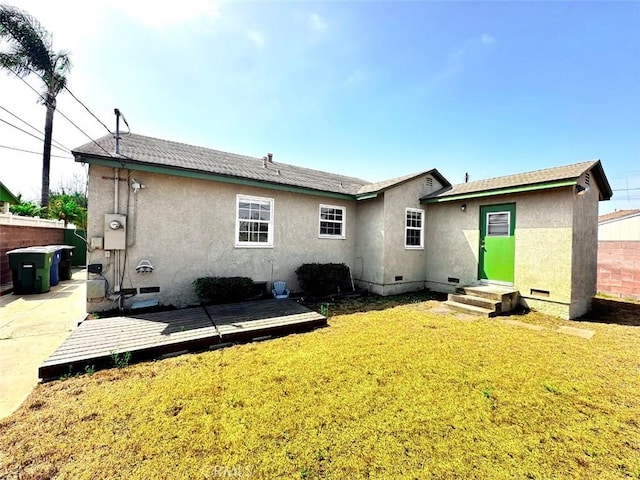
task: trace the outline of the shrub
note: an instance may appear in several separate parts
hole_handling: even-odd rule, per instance
[[[315,263],[301,265],[296,271],[300,285],[306,295],[315,296],[323,296],[348,291],[352,291],[352,286],[350,276],[349,267],[342,263],[338,264],[334,263],[321,264]]]
[[[202,277],[197,279],[193,282],[197,296],[204,302],[221,303],[230,303],[242,301],[249,298],[253,289],[253,280],[248,277]]]

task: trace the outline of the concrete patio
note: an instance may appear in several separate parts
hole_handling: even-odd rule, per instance
[[[86,295],[85,287],[86,269],[74,270],[71,280],[61,282],[46,293],[29,295],[14,295],[10,293],[0,296],[0,365],[0,418],[8,416],[20,406],[38,382],[38,368],[72,332],[75,327],[86,317],[85,301]]]

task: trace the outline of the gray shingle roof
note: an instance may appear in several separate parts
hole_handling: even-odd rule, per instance
[[[265,169],[263,159],[231,153],[134,134],[122,135],[120,142],[120,156],[106,153],[116,151],[113,135],[107,135],[94,142],[88,143],[73,150],[77,161],[86,161],[86,157],[100,158],[112,161],[125,161],[129,163],[140,164],[226,176],[297,187],[320,191],[350,195],[356,195],[361,187],[371,183],[362,179],[309,169],[277,162],[268,163]]]
[[[640,209],[630,209],[626,210],[622,210],[611,212],[607,214],[600,215],[598,218],[598,223],[603,223],[624,218],[633,216],[640,215]]]
[[[365,195],[382,191],[418,177],[423,175],[430,174],[434,177],[444,186],[450,186],[450,183],[435,169],[407,175],[383,181],[369,184],[363,186],[358,190],[358,195]]]
[[[454,185],[449,189],[425,196],[423,199],[452,197],[483,192],[497,191],[505,189],[544,184],[578,179],[586,170],[593,170],[603,199],[610,199],[612,192],[599,160],[593,160],[584,162],[563,166],[510,175]]]

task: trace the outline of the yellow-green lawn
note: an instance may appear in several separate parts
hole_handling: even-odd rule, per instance
[[[585,479],[640,478],[640,326],[584,322],[567,322],[533,313],[511,318],[546,327],[540,332],[489,319],[468,322],[429,311],[438,302],[421,302],[392,308],[332,317],[330,327],[309,333],[126,367],[39,385],[20,410],[0,423],[0,478],[139,479],[172,478],[330,478],[334,479],[457,478],[580,478]],[[589,340],[555,332],[561,324],[595,330],[595,336]]]

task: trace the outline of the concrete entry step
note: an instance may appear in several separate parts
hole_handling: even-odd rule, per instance
[[[471,305],[482,308],[487,309],[493,312],[501,312],[501,301],[471,295],[463,294],[448,294],[448,300],[454,302],[467,305]]]
[[[511,288],[491,285],[480,285],[478,286],[467,286],[456,289],[457,294],[448,294],[448,301],[444,303],[450,308],[465,312],[483,315],[490,317],[506,313],[514,309],[519,304],[519,292]]]
[[[452,309],[461,312],[470,314],[475,315],[490,317],[497,315],[497,312],[489,309],[476,306],[468,304],[465,304],[453,301],[448,300],[442,303]]]

